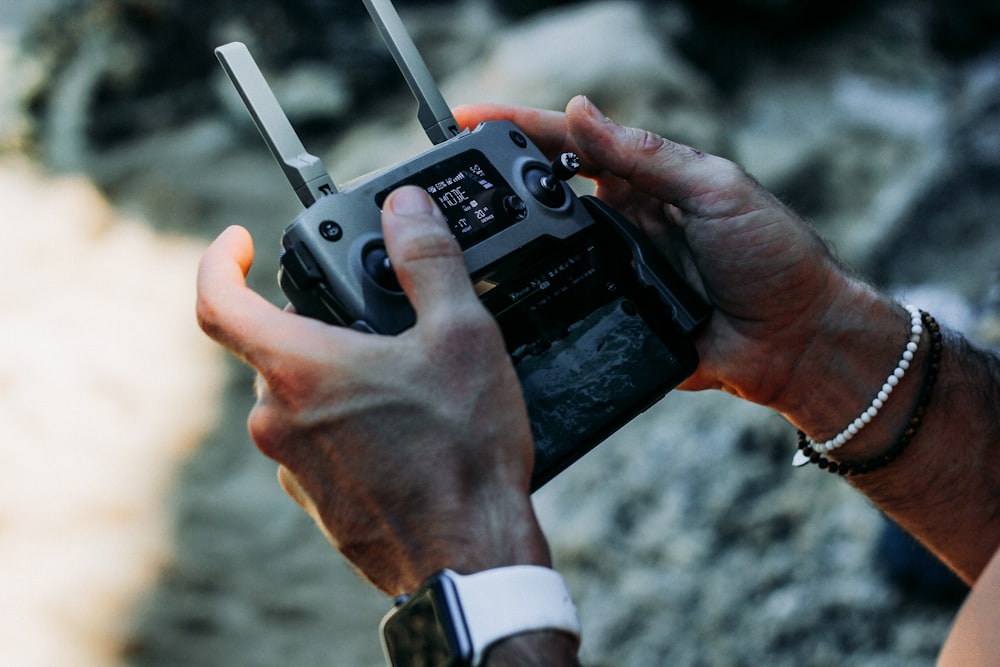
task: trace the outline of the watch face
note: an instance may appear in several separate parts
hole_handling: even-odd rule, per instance
[[[446,596],[441,596],[442,590],[436,587],[423,587],[414,594],[384,622],[382,635],[387,655],[395,667],[447,667],[465,664],[460,646],[456,639],[454,628],[447,617],[449,602]]]

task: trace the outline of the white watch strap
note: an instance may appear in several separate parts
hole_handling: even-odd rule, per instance
[[[547,567],[520,565],[487,570],[469,575],[449,574],[456,587],[474,650],[472,665],[479,665],[488,647],[500,639],[521,633],[550,629],[570,634],[579,641],[581,626],[567,586],[559,573]]]

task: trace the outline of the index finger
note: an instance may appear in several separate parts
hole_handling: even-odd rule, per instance
[[[758,198],[762,189],[739,166],[726,159],[709,154],[641,129],[624,126],[608,118],[585,97],[577,96],[568,103],[566,114],[568,131],[580,149],[577,154],[586,163],[601,172],[596,176],[599,182],[607,175],[619,179],[638,191],[687,211],[700,211],[706,215],[705,206],[727,205],[732,215],[745,208],[745,197]],[[718,216],[727,215],[726,211],[718,210],[712,214]]]
[[[527,134],[543,153],[550,156],[565,151],[576,151],[577,149],[568,131],[565,114],[561,112],[501,104],[467,104],[456,107],[452,112],[461,127],[472,129],[482,122],[505,120],[512,122]]]
[[[253,261],[254,251],[251,237],[245,229],[234,226],[225,230],[205,251],[198,267],[196,312],[199,324],[206,334],[259,371],[264,372],[271,361],[289,348],[317,349],[327,341],[335,328],[280,309],[246,285],[246,276]]]

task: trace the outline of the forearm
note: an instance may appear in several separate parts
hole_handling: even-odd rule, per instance
[[[876,471],[848,476],[851,483],[937,554],[967,581],[974,581],[1000,544],[1000,463],[991,455],[1000,439],[1000,365],[993,355],[977,349],[953,332],[943,331],[943,344],[934,392],[914,438],[898,459]],[[777,408],[794,424],[818,441],[833,436],[863,411],[902,351],[908,319],[905,310],[888,298],[855,282],[829,310],[824,339],[814,344],[796,375],[813,380],[813,387],[796,386],[784,395],[784,405]],[[912,366],[875,418],[854,439],[828,456],[841,463],[856,464],[876,459],[890,449],[909,425],[927,374],[931,345],[929,332],[925,331]]]
[[[1000,367],[995,356],[975,347],[956,333],[945,331],[939,376],[932,400],[916,438],[903,456],[883,472],[852,478],[854,485],[909,531],[918,537],[968,582],[974,582],[1000,545],[1000,463],[995,455],[1000,439]]]

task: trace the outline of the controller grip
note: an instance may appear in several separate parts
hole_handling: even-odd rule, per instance
[[[332,324],[352,328],[363,332],[395,335],[413,326],[416,318],[413,309],[385,261],[386,255],[381,245],[372,244],[359,260],[359,269],[352,274],[357,277],[352,283],[350,271],[339,276],[339,280],[329,280],[306,243],[299,241],[291,242],[287,237],[283,239],[284,248],[279,261],[278,282],[289,301],[299,314]],[[346,289],[346,285],[354,285],[355,289]]]
[[[638,228],[603,201],[591,195],[584,195],[579,198],[591,216],[600,224],[606,224],[615,230],[632,252],[635,270],[641,283],[655,289],[673,309],[674,320],[680,331],[686,335],[696,332],[709,320],[712,309],[681,277],[666,258]]]

